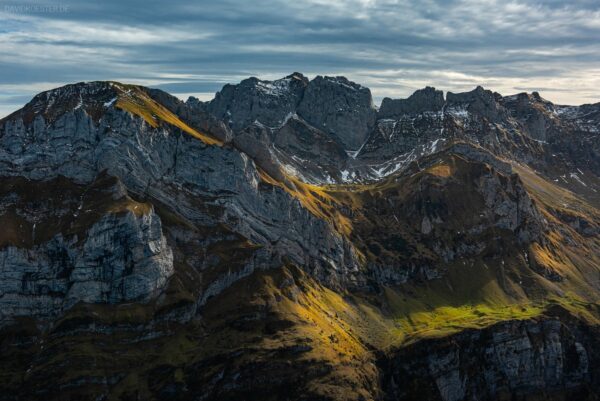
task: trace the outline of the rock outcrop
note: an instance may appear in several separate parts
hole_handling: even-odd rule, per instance
[[[265,81],[254,78],[247,79],[236,85],[225,85],[222,90],[218,92],[213,100],[206,104],[206,110],[218,118],[227,122],[234,131],[238,131],[256,121],[270,127],[280,126],[288,116],[295,113],[308,84],[308,79],[301,74],[295,73],[284,78],[273,81]]]
[[[402,117],[404,115],[413,115],[428,112],[438,112],[442,110],[445,102],[443,92],[432,87],[428,87],[415,91],[408,99],[396,99],[384,98],[378,113],[378,119],[394,118]]]
[[[30,249],[11,246],[0,249],[0,325],[12,322],[19,317],[32,317],[40,319],[56,318],[78,302],[95,303],[147,302],[164,288],[174,269],[172,251],[163,235],[160,218],[152,210],[147,214],[137,215],[131,211],[122,215],[107,215],[91,226],[83,238],[66,238],[59,234],[49,241],[35,246]]]
[[[483,330],[472,330],[441,340],[432,340],[411,346],[392,355],[384,362],[386,399],[393,400],[400,399],[405,400],[422,399],[446,401],[516,399],[527,399],[531,396],[543,396],[549,399],[563,399],[570,396],[580,400],[593,400],[600,381],[600,365],[595,352],[598,346],[597,333],[589,331],[578,322],[564,323],[557,319],[534,321],[513,321],[499,324]]]
[[[448,92],[446,96],[447,106],[450,112],[465,110],[474,115],[485,118],[492,122],[500,121],[505,115],[505,111],[498,103],[502,96],[498,94],[479,86],[471,92],[457,93]]]
[[[374,124],[376,116],[376,110],[372,98],[370,90],[343,77],[326,77],[318,76],[308,84],[303,98],[298,108],[298,114],[311,124],[325,132],[333,134],[350,150],[356,150],[361,146]]]
[[[310,81],[300,73],[294,73],[284,78],[273,81],[265,81],[254,78],[247,79],[236,85],[225,85],[223,89],[215,95],[215,99],[198,107],[216,117],[227,122],[232,129],[237,132],[256,122],[275,129],[280,127],[292,116],[297,114],[316,128],[340,141],[347,149],[356,150],[361,145],[374,124],[376,112],[369,89],[350,81],[343,77],[326,77],[318,76]]]

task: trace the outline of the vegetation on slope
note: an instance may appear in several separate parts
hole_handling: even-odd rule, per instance
[[[148,214],[153,205],[146,202],[138,202],[129,197],[125,191],[118,188],[121,184],[116,178],[103,174],[89,185],[76,184],[62,176],[46,181],[31,181],[21,177],[0,177],[0,196],[6,199],[15,198],[15,203],[8,202],[7,207],[0,216],[0,247],[11,245],[28,248],[49,241],[59,233],[66,237],[77,235],[79,240],[84,239],[86,230],[108,213],[117,214],[131,212],[137,215]],[[36,225],[26,220],[23,215],[39,215]]]
[[[517,244],[509,231],[494,230],[477,234],[477,239],[489,245],[481,254],[461,258],[449,263],[437,258],[420,231],[424,211],[451,211],[451,218],[445,224],[446,232],[436,232],[436,239],[452,243],[466,238],[462,233],[469,225],[481,223],[487,207],[480,195],[473,191],[473,185],[491,166],[464,160],[455,156],[434,155],[432,162],[423,167],[368,185],[332,185],[320,187],[301,185],[288,186],[287,190],[312,212],[328,221],[351,240],[366,257],[366,263],[379,261],[391,269],[409,268],[412,260],[433,264],[444,273],[441,278],[430,280],[412,280],[408,283],[386,288],[380,298],[366,294],[355,294],[369,309],[380,329],[364,328],[362,339],[379,347],[396,346],[413,342],[423,338],[442,336],[468,328],[482,328],[501,321],[530,318],[543,314],[546,309],[558,304],[593,324],[599,323],[597,311],[600,268],[598,237],[579,234],[573,223],[579,219],[577,226],[595,227],[599,218],[598,210],[573,194],[544,179],[531,170],[521,166],[514,166],[538,209],[549,224],[541,239],[525,246]],[[345,230],[339,230],[337,212],[348,221]]]
[[[115,84],[114,85],[119,91],[118,98],[115,103],[116,107],[136,115],[142,118],[150,125],[155,128],[162,123],[166,123],[175,127],[209,145],[222,145],[221,141],[205,133],[199,131],[189,126],[173,113],[150,97],[149,95],[140,88],[132,85]]]

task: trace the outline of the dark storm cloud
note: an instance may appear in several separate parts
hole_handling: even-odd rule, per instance
[[[258,1],[230,0],[189,2],[179,0],[166,2],[131,0],[75,1],[45,0],[32,2],[0,2],[0,116],[21,105],[10,101],[65,83],[84,80],[113,79],[154,86],[182,96],[196,93],[206,97],[227,82],[236,82],[250,75],[273,79],[298,70],[310,76],[318,74],[341,74],[370,87],[377,100],[383,96],[405,96],[419,87],[430,84],[451,91],[469,90],[479,83],[504,93],[516,92],[523,88],[538,88],[551,99],[566,103],[587,102],[597,94],[593,89],[600,87],[600,11],[597,1],[584,0],[572,1],[428,0],[310,0],[304,1],[262,0]]]

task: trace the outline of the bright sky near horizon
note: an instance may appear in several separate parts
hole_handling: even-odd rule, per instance
[[[74,0],[0,1],[0,118],[19,108],[38,92],[69,83],[94,80],[115,80],[161,88],[184,99],[191,94],[207,101],[226,83],[234,83],[251,76],[274,80],[297,70],[312,78],[316,75],[343,75],[371,89],[377,103],[384,97],[407,97],[415,90],[428,85],[447,91],[466,91],[480,85],[506,95],[524,91],[539,91],[543,97],[562,105],[600,102],[600,3],[596,0],[546,1],[462,0],[312,0],[298,1],[268,0],[170,1],[124,0],[78,1]]]

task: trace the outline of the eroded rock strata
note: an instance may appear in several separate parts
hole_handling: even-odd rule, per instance
[[[0,400],[412,400],[597,400],[600,273],[600,106],[556,106],[536,93],[503,96],[480,87],[457,95],[426,87],[406,99],[384,99],[380,109],[374,106],[369,89],[341,77],[308,78],[296,72],[275,82],[251,78],[223,88],[210,103],[191,98],[185,103],[162,91],[114,82],[77,83],[43,93],[0,122]]]

